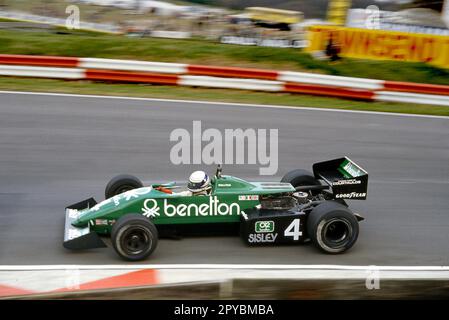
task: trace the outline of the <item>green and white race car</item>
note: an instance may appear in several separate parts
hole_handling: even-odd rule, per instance
[[[352,212],[346,204],[345,199],[366,199],[368,178],[367,172],[348,158],[345,157],[313,164],[313,173],[299,169],[287,173],[280,182],[250,182],[232,176],[222,175],[221,165],[211,180],[211,191],[205,195],[190,195],[183,192],[176,192],[181,188],[175,182],[144,186],[138,178],[130,175],[121,175],[114,178],[107,184],[105,192],[106,200],[98,203],[92,198],[71,205],[66,208],[64,247],[71,250],[107,247],[101,236],[110,236],[113,247],[119,256],[127,260],[136,261],[145,259],[156,249],[159,237],[178,238],[188,235],[240,235],[248,245],[260,245],[292,243],[302,243],[309,240],[326,253],[341,253],[352,247],[357,239],[359,231],[358,221],[364,220],[361,216]]]

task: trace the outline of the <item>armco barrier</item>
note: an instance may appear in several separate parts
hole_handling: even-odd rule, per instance
[[[126,60],[110,59],[88,58],[79,58],[78,67],[89,69],[121,70],[126,71],[130,71],[149,72],[158,73],[181,74],[187,73],[187,65],[185,64],[172,63],[156,62],[140,61]]]
[[[85,74],[83,69],[75,68],[61,68],[39,67],[22,66],[10,65],[0,65],[0,76],[13,76],[30,77],[49,78],[66,79],[70,79],[77,80],[85,78]]]
[[[425,84],[415,83],[401,82],[389,81],[385,81],[383,86],[384,90],[389,91],[403,92],[412,93],[432,94],[439,95],[449,95],[449,86],[439,85]]]
[[[413,103],[420,104],[433,104],[443,106],[449,106],[449,96],[439,95],[421,94],[401,92],[381,91],[375,92],[374,100],[378,101],[393,102]]]
[[[448,106],[449,86],[387,81],[379,80],[284,71],[276,71],[255,69],[190,65],[177,63],[155,62],[111,59],[15,55],[0,55],[0,75],[9,76],[41,77],[65,79],[84,79],[91,80],[158,84],[235,89],[309,94],[370,101],[371,100],[441,105]]]
[[[121,82],[148,83],[157,84],[174,85],[178,85],[178,76],[174,75],[166,74],[146,73],[140,72],[113,71],[107,70],[97,70],[87,69],[86,72],[85,79],[90,80],[116,81]]]
[[[105,70],[70,68],[55,68],[24,66],[5,65],[0,65],[0,75],[9,76],[34,77],[55,78],[73,80],[78,80],[82,79],[100,81],[140,83],[187,86],[232,89],[277,92],[283,92],[311,94],[344,98],[370,100],[373,95],[371,91],[365,91],[315,85],[299,84],[287,84],[280,81],[275,81],[254,79],[224,78],[205,76],[178,75],[157,73],[121,71],[117,70]]]
[[[78,67],[79,63],[79,58],[64,57],[44,56],[22,55],[10,55],[0,54],[0,64],[24,65],[31,66],[36,66],[59,67]]]
[[[30,65],[72,67],[76,67],[90,69],[97,69],[131,71],[162,73],[196,75],[222,77],[242,78],[246,78],[266,80],[274,80],[286,82],[315,84],[355,89],[378,90],[445,95],[449,95],[449,86],[413,83],[389,81],[360,78],[326,75],[300,72],[284,71],[279,71],[245,68],[211,66],[191,65],[178,63],[156,62],[128,60],[93,58],[54,57],[50,56],[6,55],[0,54],[0,64]]]
[[[269,80],[283,80],[279,78],[279,72],[275,71],[256,69],[239,68],[231,67],[204,66],[199,65],[188,65],[187,73],[191,75],[202,75],[209,76],[226,77],[243,78],[247,78]]]
[[[329,96],[343,98],[347,98],[359,100],[373,100],[374,93],[372,91],[356,90],[352,90],[343,88],[335,87],[329,87],[317,85],[304,84],[294,83],[286,83],[284,90],[286,92],[307,94],[325,96]]]
[[[247,90],[266,91],[279,92],[283,91],[283,83],[279,81],[275,81],[252,79],[237,79],[223,78],[204,76],[190,76],[186,75],[184,76],[179,76],[179,85],[190,86],[208,87],[219,88],[240,89]]]
[[[317,74],[298,72],[284,71],[280,71],[277,79],[281,81],[297,83],[303,83],[324,85],[331,86],[340,87],[344,87],[356,89],[375,90],[383,89],[384,80],[378,80],[359,78],[354,78],[348,77]]]

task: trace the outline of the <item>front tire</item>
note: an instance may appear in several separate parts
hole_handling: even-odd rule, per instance
[[[118,175],[110,180],[105,189],[105,198],[107,199],[127,191],[134,189],[143,187],[143,183],[136,177],[132,175]]]
[[[119,256],[124,259],[130,261],[138,261],[143,260],[149,256],[156,249],[158,242],[158,232],[154,224],[145,217],[138,214],[128,214],[117,220],[112,229],[111,236],[112,245]]]
[[[343,253],[354,245],[358,237],[359,231],[359,227],[357,219],[349,209],[343,205],[334,201],[325,201],[317,206],[310,212],[307,223],[308,234],[314,245],[326,253],[335,254]]]

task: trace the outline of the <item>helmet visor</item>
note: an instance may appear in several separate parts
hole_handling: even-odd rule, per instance
[[[206,175],[202,181],[198,182],[191,182],[190,180],[187,186],[189,190],[196,191],[200,191],[208,187],[208,185],[209,179],[207,175]]]

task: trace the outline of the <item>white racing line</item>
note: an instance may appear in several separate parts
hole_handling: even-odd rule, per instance
[[[190,104],[215,105],[216,106],[235,106],[240,107],[263,108],[288,109],[295,110],[302,110],[322,112],[351,113],[381,115],[389,116],[410,117],[430,118],[437,119],[444,119],[449,120],[449,116],[422,115],[420,114],[409,114],[389,112],[368,111],[340,109],[303,107],[299,106],[272,105],[258,104],[234,103],[227,102],[205,101],[185,100],[167,99],[149,98],[135,97],[119,96],[97,95],[74,94],[60,93],[31,92],[15,91],[0,91],[0,94],[32,95],[54,96],[99,99],[111,99],[126,100],[143,101],[164,102],[168,102]]]

